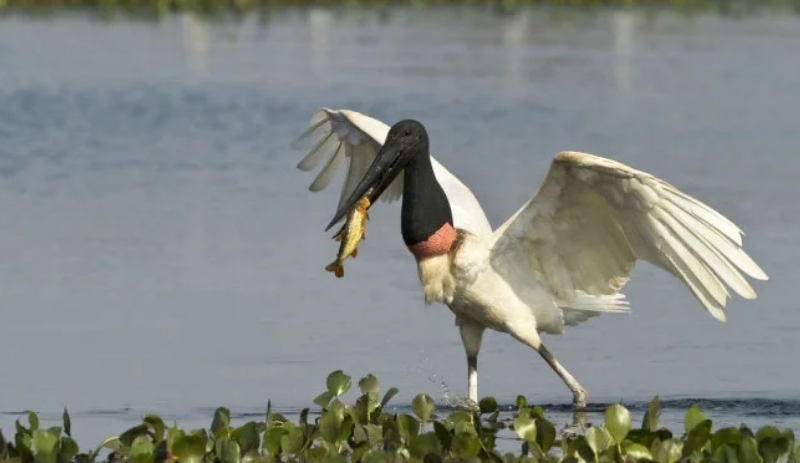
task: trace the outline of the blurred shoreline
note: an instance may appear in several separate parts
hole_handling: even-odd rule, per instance
[[[800,0],[343,0],[123,0],[0,0],[0,17],[15,15],[34,17],[53,17],[65,14],[86,14],[109,20],[124,18],[151,20],[163,19],[174,13],[190,12],[207,18],[226,19],[240,19],[255,13],[268,22],[270,17],[283,11],[318,9],[346,12],[362,10],[386,16],[396,9],[437,10],[478,10],[490,15],[511,16],[530,9],[549,10],[556,14],[567,11],[620,10],[646,11],[654,13],[665,11],[689,16],[698,15],[715,15],[734,18],[742,18],[767,14],[800,15]]]

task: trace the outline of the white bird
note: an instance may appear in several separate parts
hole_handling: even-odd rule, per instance
[[[628,303],[619,291],[625,285],[638,259],[646,260],[681,280],[714,318],[726,322],[724,308],[730,295],[726,285],[745,299],[756,299],[756,293],[742,274],[764,281],[768,276],[742,249],[742,231],[720,213],[661,179],[612,160],[588,154],[568,151],[557,153],[538,192],[502,225],[493,231],[478,201],[467,187],[430,155],[427,131],[417,120],[403,120],[390,128],[382,122],[355,111],[321,108],[314,113],[310,126],[292,145],[313,136],[317,143],[296,167],[311,171],[326,160],[309,190],[323,190],[344,161],[347,171],[336,214],[328,229],[340,220],[361,196],[392,202],[402,197],[401,230],[404,242],[416,260],[426,304],[442,301],[455,315],[467,356],[469,400],[478,402],[477,359],[485,328],[508,334],[537,351],[571,389],[577,410],[586,406],[586,391],[545,347],[538,333],[562,334],[565,326],[574,326],[602,313],[629,312]]]

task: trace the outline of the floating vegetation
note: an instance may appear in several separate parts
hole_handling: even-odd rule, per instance
[[[47,463],[100,461],[100,453],[106,453],[102,460],[141,463],[169,461],[230,463],[243,461],[248,463],[287,461],[320,462],[385,462],[491,461],[502,462],[762,462],[800,462],[800,449],[791,430],[781,431],[772,425],[753,431],[745,425],[712,430],[712,423],[695,404],[685,412],[683,432],[678,434],[659,426],[659,400],[654,398],[645,412],[640,426],[635,427],[629,410],[622,404],[613,404],[605,410],[604,423],[586,428],[579,433],[566,431],[559,435],[540,407],[529,405],[523,396],[518,396],[511,420],[501,420],[496,399],[484,397],[474,410],[454,410],[446,416],[438,414],[434,401],[428,395],[418,394],[411,403],[412,414],[387,412],[387,404],[399,391],[392,387],[381,396],[378,379],[369,374],[358,382],[361,395],[349,406],[340,399],[351,387],[351,377],[338,370],[327,376],[326,390],[313,401],[322,409],[318,417],[309,420],[309,409],[303,409],[296,423],[273,411],[268,403],[264,421],[249,421],[237,427],[232,426],[229,409],[218,407],[209,428],[186,431],[176,426],[168,427],[157,415],[144,415],[140,424],[104,441],[91,451],[81,452],[71,436],[71,421],[65,409],[62,427],[40,428],[37,413],[28,413],[28,427],[17,421],[14,441],[6,441],[0,431],[0,462],[28,462]],[[519,444],[519,451],[502,453],[495,447],[499,432],[511,433]]]

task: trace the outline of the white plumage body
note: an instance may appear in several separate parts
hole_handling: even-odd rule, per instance
[[[754,299],[757,295],[743,275],[766,281],[767,276],[742,248],[742,230],[718,212],[660,179],[617,162],[589,154],[565,151],[557,154],[538,192],[500,227],[493,231],[477,199],[464,184],[431,156],[434,174],[448,197],[459,239],[449,255],[418,259],[419,276],[426,302],[442,301],[454,312],[468,356],[470,399],[477,400],[477,355],[484,328],[507,333],[538,351],[574,391],[576,403],[586,400],[581,387],[545,349],[537,333],[561,334],[566,326],[575,325],[604,312],[628,312],[628,304],[620,292],[639,258],[665,270],[683,282],[706,310],[719,321],[727,320],[723,310],[730,295],[728,287],[744,298]],[[383,144],[389,129],[386,124],[354,111],[321,109],[314,114],[311,127],[302,137],[317,134],[319,142],[297,167],[312,170],[327,156],[327,161],[309,189],[316,192],[326,187],[341,162],[350,160],[339,205],[350,195]],[[403,177],[399,176],[380,198],[390,202],[402,197]]]

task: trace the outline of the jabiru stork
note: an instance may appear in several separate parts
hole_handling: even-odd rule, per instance
[[[758,280],[768,280],[767,275],[742,248],[742,231],[720,213],[660,178],[618,162],[590,154],[566,151],[556,154],[537,193],[495,231],[469,188],[430,155],[428,134],[420,121],[402,120],[391,127],[357,111],[322,108],[314,113],[310,126],[292,145],[311,137],[317,142],[296,167],[307,172],[327,160],[309,188],[312,192],[324,189],[343,162],[349,163],[336,214],[326,230],[339,222],[358,199],[368,193],[370,201],[392,202],[402,197],[401,232],[405,244],[415,259],[426,304],[441,301],[454,313],[467,358],[469,400],[478,402],[477,360],[485,328],[508,334],[537,351],[570,388],[577,411],[585,408],[587,392],[545,347],[539,333],[561,334],[566,326],[574,326],[602,313],[630,311],[621,291],[639,258],[680,279],[712,317],[724,322],[729,287],[743,298],[755,299],[757,294],[742,274]]]

